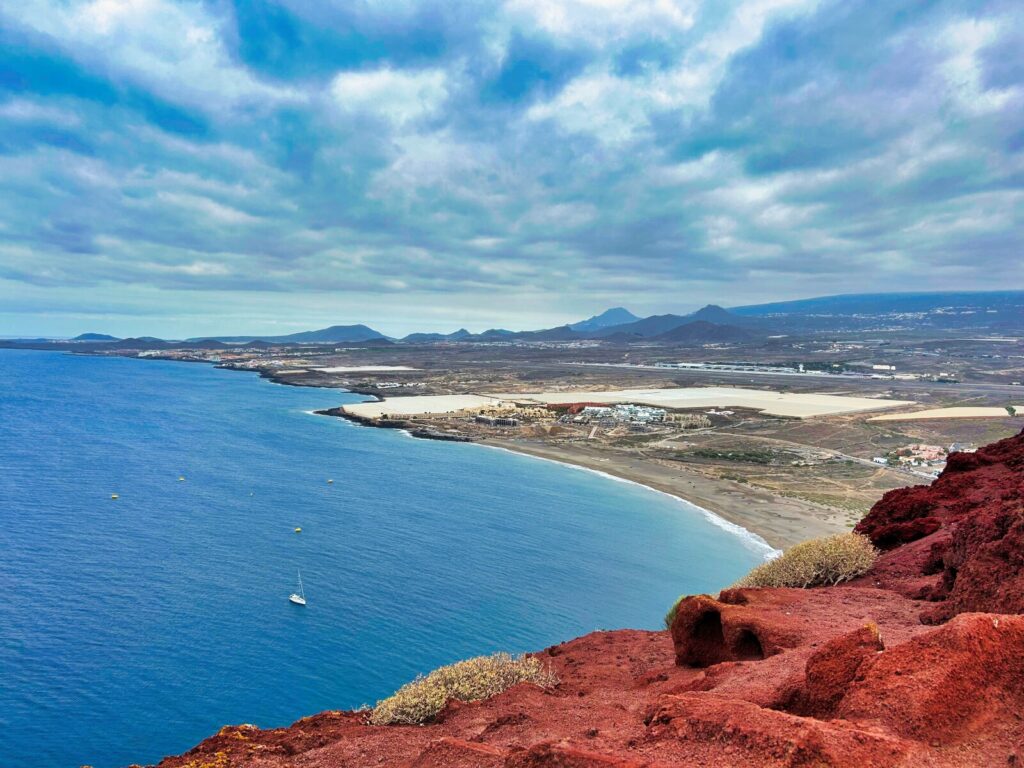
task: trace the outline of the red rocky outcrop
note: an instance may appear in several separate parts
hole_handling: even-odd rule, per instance
[[[933,624],[944,621],[959,613],[973,611],[1024,613],[1024,432],[970,453],[952,454],[942,475],[931,485],[889,491],[854,530],[869,536],[881,548],[891,547],[894,539],[914,538],[913,546],[902,546],[886,552],[874,568],[873,578],[896,589],[937,572],[940,578],[918,583],[916,596],[940,603],[923,612],[922,619]],[[920,527],[909,533],[914,524]]]
[[[842,586],[816,589],[727,589],[717,596],[693,596],[681,602],[670,632],[623,631],[596,633],[551,648],[541,654],[561,680],[551,692],[524,683],[484,702],[451,704],[434,723],[423,726],[372,727],[360,713],[324,713],[282,729],[226,728],[185,755],[164,760],[162,768],[250,766],[264,768],[441,768],[665,768],[669,766],[891,768],[1024,765],[1024,615],[1024,562],[1024,437],[1018,435],[971,454],[954,454],[945,473],[933,485],[889,492],[857,528],[885,550],[868,575]]]
[[[950,622],[867,660],[834,709],[836,719],[884,725],[890,733],[931,746],[969,748],[970,741],[1002,739],[1007,745],[1021,743],[1021,708],[1024,703],[1024,616],[972,613],[959,615]]]
[[[804,680],[787,709],[795,713],[823,718],[832,716],[839,703],[845,696],[867,662],[885,649],[878,626],[873,622],[867,622],[856,629],[831,639],[822,648],[811,655],[805,667]]]
[[[722,592],[718,601],[704,595],[688,598],[680,603],[671,630],[677,663],[685,666],[704,667],[726,661],[753,661],[776,655],[788,649],[811,647],[844,632],[858,628],[868,621],[882,621],[901,625],[914,622],[918,606],[887,590],[868,588],[853,589],[839,587],[832,589],[729,589]]]

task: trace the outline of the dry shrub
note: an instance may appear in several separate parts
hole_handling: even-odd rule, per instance
[[[739,587],[789,587],[806,588],[825,585],[833,585],[860,576],[872,566],[878,553],[867,537],[854,533],[846,533],[811,540],[795,545],[776,558],[755,568],[734,586]]]
[[[490,656],[478,657],[442,667],[403,686],[392,696],[377,703],[370,716],[370,723],[376,725],[403,724],[420,724],[432,718],[452,699],[464,701],[477,701],[496,695],[521,682],[530,682],[543,687],[551,687],[557,683],[557,677],[537,658],[525,656],[514,657],[507,653],[497,653]]]

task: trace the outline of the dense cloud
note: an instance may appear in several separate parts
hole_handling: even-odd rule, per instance
[[[727,304],[860,290],[1004,288],[1017,277],[1024,203],[1024,17],[1018,1],[896,3],[810,0],[509,0],[505,3],[309,2],[125,0],[0,3],[0,332],[100,330],[176,333],[273,330],[336,322],[369,322],[392,332],[463,325],[552,325],[621,302],[640,312],[681,310],[709,301]]]

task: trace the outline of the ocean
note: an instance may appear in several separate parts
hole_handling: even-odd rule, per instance
[[[7,768],[111,768],[182,752],[227,724],[285,725],[317,711],[371,705],[403,683],[444,663],[499,650],[531,651],[596,629],[661,627],[662,615],[678,594],[718,591],[764,559],[765,546],[714,524],[696,508],[662,494],[572,467],[472,445],[418,440],[397,431],[366,428],[310,411],[365,399],[344,391],[281,386],[248,374],[197,364],[0,350],[0,593],[0,764]],[[300,570],[308,606],[288,603]]]

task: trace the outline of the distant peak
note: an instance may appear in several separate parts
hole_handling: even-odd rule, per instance
[[[736,319],[736,316],[719,305],[712,304],[708,304],[689,316],[695,319],[704,320],[712,322],[727,322]]]
[[[568,326],[571,330],[578,331],[591,331],[613,326],[625,324],[641,319],[623,307],[614,307],[607,310],[586,320],[575,323]]]
[[[119,340],[119,338],[111,335],[99,333],[93,333],[84,333],[71,339],[71,341],[114,341]]]

